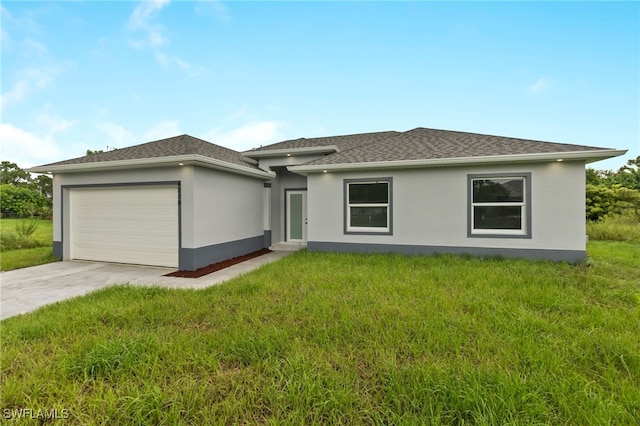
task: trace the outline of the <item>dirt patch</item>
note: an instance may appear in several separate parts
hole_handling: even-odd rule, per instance
[[[208,265],[200,268],[194,271],[178,271],[167,274],[165,276],[173,277],[192,278],[199,278],[211,273],[231,266],[236,264],[271,252],[271,250],[266,248],[244,255]]]

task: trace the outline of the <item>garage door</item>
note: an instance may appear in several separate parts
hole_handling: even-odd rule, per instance
[[[178,267],[179,234],[178,199],[178,190],[176,186],[168,187],[145,186],[147,187],[128,187],[80,189],[70,190],[70,254],[72,259],[90,260],[160,266]]]

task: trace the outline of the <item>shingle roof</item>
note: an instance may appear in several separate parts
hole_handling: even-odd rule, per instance
[[[246,152],[244,153],[249,155],[253,152],[269,150],[279,150],[327,146],[337,146],[340,151],[350,149],[377,141],[390,139],[389,138],[400,134],[400,132],[394,131],[385,131],[383,132],[377,132],[325,137],[307,138],[303,138],[288,140],[261,147]]]
[[[339,164],[415,160],[477,157],[542,153],[556,153],[607,150],[607,148],[599,148],[587,146],[548,142],[462,132],[421,128],[417,128],[406,132],[390,135],[365,144],[356,145],[352,148],[338,152],[308,163],[306,165]]]
[[[56,166],[98,163],[104,164],[113,161],[148,159],[186,155],[198,155],[253,169],[259,171],[258,162],[250,158],[252,152],[328,146],[337,146],[340,151],[304,164],[311,165],[354,164],[417,160],[446,159],[545,153],[589,152],[610,151],[604,148],[548,142],[463,132],[421,128],[417,128],[403,133],[391,131],[313,138],[303,138],[284,141],[242,153],[187,135],[182,135],[120,149],[39,166],[38,169]]]
[[[199,155],[247,167],[254,169],[258,169],[256,161],[244,156],[239,152],[187,135],[178,136],[133,146],[67,160],[40,166],[41,167],[78,164],[99,163],[115,161],[167,157],[185,155]]]

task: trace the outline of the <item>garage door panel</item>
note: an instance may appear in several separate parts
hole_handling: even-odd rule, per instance
[[[178,191],[176,187],[118,187],[120,188],[75,189],[71,191],[70,213],[71,217],[71,258],[78,259],[178,267],[179,235],[178,210]]]

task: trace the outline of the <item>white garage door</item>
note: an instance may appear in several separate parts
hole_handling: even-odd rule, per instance
[[[70,254],[72,259],[90,260],[160,266],[178,267],[179,234],[178,201],[178,190],[176,186],[168,187],[145,186],[147,187],[125,187],[81,189],[70,190]]]

